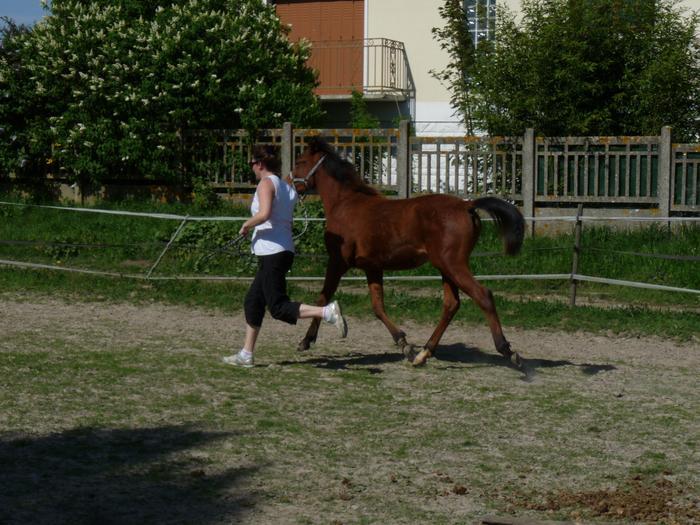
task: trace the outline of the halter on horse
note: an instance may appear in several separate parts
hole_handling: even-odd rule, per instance
[[[309,171],[306,176],[302,178],[296,177],[292,177],[292,182],[295,186],[298,191],[305,191],[308,187],[310,180],[324,161],[326,157],[324,154]],[[303,185],[304,190],[299,190],[298,185],[299,184]]]

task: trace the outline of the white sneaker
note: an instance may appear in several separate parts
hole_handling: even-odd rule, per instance
[[[242,367],[247,368],[252,368],[254,365],[254,361],[252,355],[249,357],[242,357],[240,353],[241,352],[228,356],[223,357],[223,362],[230,365]]]
[[[341,338],[346,338],[348,330],[346,321],[342,314],[340,307],[337,301],[334,301],[328,305],[330,312],[330,318],[327,322],[334,325],[337,329],[338,333]]]

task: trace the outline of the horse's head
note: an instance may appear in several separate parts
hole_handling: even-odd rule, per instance
[[[303,193],[316,187],[316,173],[323,163],[327,154],[322,148],[322,141],[319,139],[312,139],[297,158],[292,173],[292,181],[297,192]]]
[[[308,143],[304,150],[296,159],[295,166],[292,173],[293,183],[297,192],[303,193],[311,189],[318,188],[318,177],[326,177],[330,180],[334,180],[346,191],[351,191],[374,195],[379,194],[376,190],[367,185],[357,173],[352,163],[340,157],[333,147],[319,137],[314,137]]]

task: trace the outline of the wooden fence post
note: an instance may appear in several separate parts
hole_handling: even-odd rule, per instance
[[[398,194],[398,198],[409,198],[411,194],[412,176],[410,157],[410,125],[409,120],[401,120],[399,126],[399,133],[397,147],[397,172]]]
[[[582,222],[581,218],[583,209],[583,204],[579,204],[577,210],[575,229],[575,234],[570,283],[570,306],[575,306],[576,302],[577,285],[577,281],[573,276],[578,273],[579,259],[581,248],[581,238]]]
[[[291,122],[284,122],[283,127],[280,156],[281,158],[281,177],[284,178],[290,174],[293,164],[293,128]]]
[[[522,162],[522,185],[523,207],[523,214],[527,217],[535,217],[536,172],[536,151],[535,134],[533,128],[527,128],[523,137]],[[530,236],[534,236],[535,230],[535,221],[531,221],[530,226],[526,228],[526,233]]]
[[[658,168],[657,195],[659,203],[659,212],[662,217],[669,217],[670,213],[672,198],[672,169],[673,161],[672,156],[671,127],[665,125],[661,130],[658,158]]]

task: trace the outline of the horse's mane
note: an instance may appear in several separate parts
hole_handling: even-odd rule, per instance
[[[353,191],[369,195],[379,195],[379,192],[374,188],[368,185],[356,171],[353,164],[345,159],[341,158],[335,149],[324,140],[318,137],[314,137],[308,143],[308,148],[311,153],[321,153],[325,154],[325,159],[323,163],[327,173],[332,177],[346,186]]]

